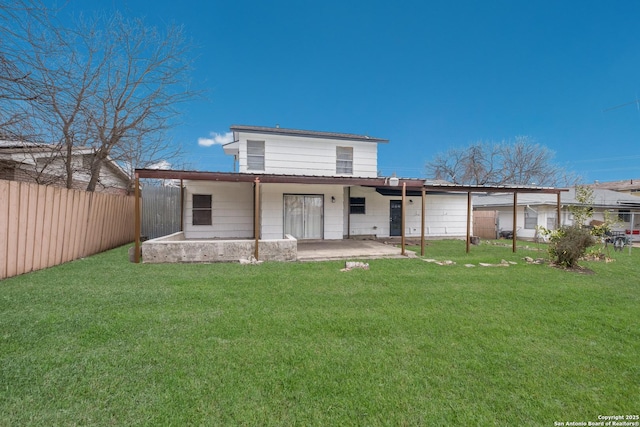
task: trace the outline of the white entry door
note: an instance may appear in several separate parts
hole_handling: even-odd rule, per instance
[[[323,239],[323,195],[284,195],[284,235],[289,234],[298,239]]]

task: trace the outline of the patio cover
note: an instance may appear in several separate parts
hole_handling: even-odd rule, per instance
[[[443,181],[411,178],[381,177],[372,178],[362,177],[345,177],[294,175],[256,174],[229,172],[216,172],[146,169],[135,169],[135,240],[134,259],[136,263],[140,262],[140,240],[141,218],[140,191],[140,179],[151,179],[180,180],[181,188],[184,180],[200,180],[218,182],[254,182],[255,207],[259,206],[259,187],[261,183],[329,184],[334,185],[371,187],[383,189],[396,186],[401,191],[402,199],[402,224],[401,247],[403,255],[405,250],[405,224],[406,198],[407,190],[420,190],[422,199],[421,255],[424,255],[425,239],[424,221],[426,209],[426,192],[453,193],[467,193],[467,222],[466,253],[470,250],[472,198],[472,193],[488,193],[497,192],[513,194],[513,214],[515,223],[517,212],[517,193],[540,193],[555,194],[557,199],[558,221],[560,217],[561,193],[569,190],[563,188],[508,185],[495,186],[465,185],[454,184]],[[254,230],[260,230],[260,221],[258,210],[254,208]],[[259,259],[258,247],[259,233],[255,232],[255,258]],[[513,244],[513,251],[516,252],[516,237],[514,229]]]

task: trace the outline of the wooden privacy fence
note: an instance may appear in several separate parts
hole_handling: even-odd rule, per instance
[[[88,192],[22,182],[0,180],[0,279],[56,265],[104,251],[127,243],[134,240],[134,198],[130,196]]]
[[[473,235],[485,239],[494,239],[498,238],[498,211],[485,211],[477,210],[473,212]]]
[[[145,238],[150,239],[168,235],[177,232],[182,231],[182,220],[181,213],[182,209],[181,188],[177,187],[159,186],[144,186],[142,189],[142,204],[141,233]]]

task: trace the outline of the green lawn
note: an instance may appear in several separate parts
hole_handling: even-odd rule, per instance
[[[456,261],[456,265],[442,266],[416,259],[371,260],[369,270],[339,271],[345,262],[188,265],[137,265],[128,263],[126,247],[50,269],[0,281],[0,425],[150,425],[428,425],[554,426],[554,422],[598,421],[598,415],[623,415],[640,413],[640,250],[613,254],[614,262],[581,262],[595,274],[583,274],[523,263],[523,256],[545,257],[545,252],[483,244],[464,254],[464,241],[430,242],[425,258]],[[498,263],[503,259],[519,262],[509,267],[467,267],[463,264]]]

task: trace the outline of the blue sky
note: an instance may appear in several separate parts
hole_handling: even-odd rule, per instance
[[[382,174],[425,178],[425,164],[437,153],[479,141],[503,141],[525,134],[555,152],[555,163],[582,176],[585,182],[640,178],[640,105],[633,102],[640,97],[640,2],[635,0],[613,1],[495,1],[305,1],[253,1],[239,0],[194,2],[169,0],[110,0],[89,5],[88,1],[70,0],[70,9],[88,12],[97,8],[117,8],[126,14],[145,17],[149,24],[181,23],[197,45],[194,77],[196,87],[207,91],[207,99],[184,105],[184,125],[175,129],[172,136],[188,150],[186,161],[193,170],[232,171],[233,159],[224,155],[220,145],[201,146],[197,141],[222,140],[232,124],[254,125],[366,134],[391,140],[380,148],[378,164]]]

